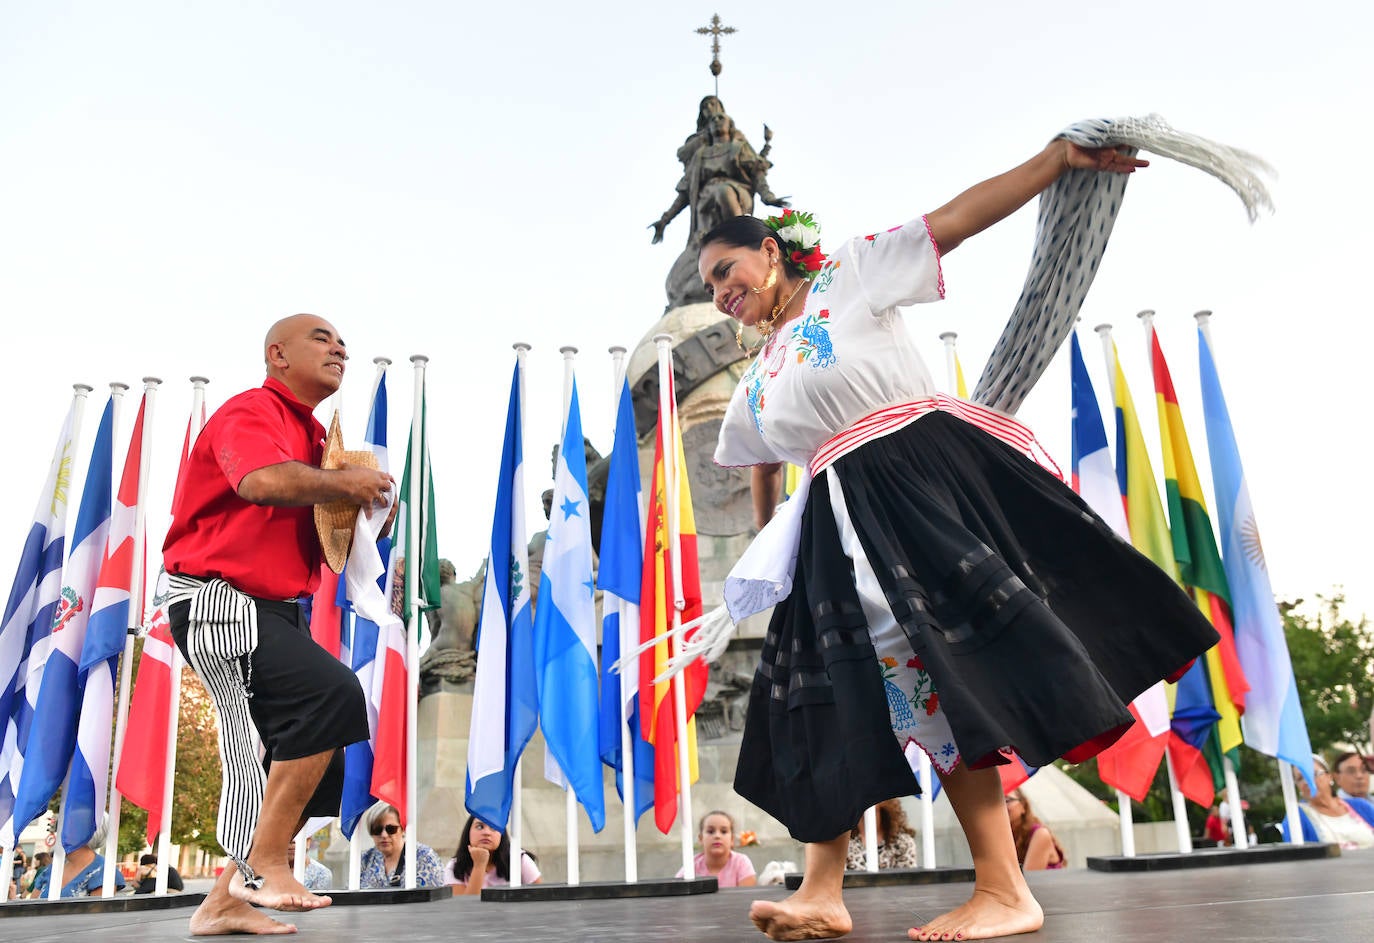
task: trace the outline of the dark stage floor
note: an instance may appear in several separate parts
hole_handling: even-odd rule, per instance
[[[1107,873],[1085,870],[1033,873],[1031,883],[1048,916],[1045,928],[1025,940],[1106,943],[1158,943],[1162,941],[1318,941],[1322,943],[1365,943],[1374,937],[1374,853],[1354,852],[1324,860],[1149,873]],[[693,897],[534,903],[501,903],[462,898],[401,905],[337,906],[295,919],[304,938],[332,941],[397,941],[403,943],[474,941],[654,941],[763,941],[747,919],[748,904],[755,897],[783,898],[787,892],[782,887],[727,890]],[[0,940],[39,943],[148,943],[186,938],[188,909],[136,913],[11,916],[0,918]],[[968,883],[921,886],[854,888],[845,893],[856,926],[849,941],[902,941],[910,924],[960,903],[970,890]]]

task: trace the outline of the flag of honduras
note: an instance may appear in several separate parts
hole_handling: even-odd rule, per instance
[[[72,761],[69,781],[63,795],[61,839],[68,853],[90,842],[106,806],[116,675],[119,657],[124,651],[130,623],[130,591],[135,553],[135,532],[143,430],[147,398],[145,394],[136,419],[110,523],[106,553],[99,573],[79,666],[83,695],[75,755]],[[141,597],[138,614],[141,622]]]
[[[75,744],[78,713],[82,696],[79,664],[97,581],[106,546],[112,498],[113,397],[102,416],[84,486],[83,495],[73,535],[73,547],[63,572],[63,587],[52,630],[52,644],[45,663],[30,666],[29,686],[38,678],[38,694],[32,726],[18,779],[14,816],[17,832],[44,811],[65,777]]]
[[[541,724],[550,756],[588,814],[595,832],[603,828],[605,816],[602,773],[596,738],[598,706],[594,590],[585,458],[576,384],[574,380],[562,445],[558,454],[548,535],[545,547],[534,630]],[[558,781],[549,768],[546,763],[546,777]]]
[[[0,627],[0,847],[13,848],[17,831],[12,820],[15,781],[10,775],[12,761],[22,751],[30,722],[37,689],[26,691],[28,667],[36,648],[46,650],[60,592],[67,512],[67,499],[76,421],[85,400],[80,396],[74,398],[59,437],[22,552]]]
[[[477,638],[478,656],[469,742],[465,806],[467,810],[491,826],[504,829],[508,826],[517,762],[538,724],[539,702],[535,664],[524,497],[520,391],[520,367],[518,363],[513,374]]]

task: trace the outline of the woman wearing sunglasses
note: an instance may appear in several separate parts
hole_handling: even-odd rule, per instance
[[[399,812],[394,806],[380,803],[371,809],[367,818],[368,829],[375,847],[364,852],[361,859],[360,889],[379,889],[405,886],[405,829],[400,823]],[[436,887],[445,885],[443,863],[431,847],[416,843],[416,887]]]

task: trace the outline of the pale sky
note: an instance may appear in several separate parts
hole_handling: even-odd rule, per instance
[[[901,223],[1030,156],[1062,127],[1081,118],[1159,112],[1176,127],[1256,152],[1275,167],[1275,213],[1250,226],[1238,198],[1201,172],[1163,161],[1133,178],[1082,322],[1112,322],[1151,448],[1158,440],[1139,309],[1154,308],[1203,480],[1211,491],[1197,380],[1193,311],[1213,309],[1215,348],[1277,593],[1307,596],[1341,586],[1361,610],[1374,611],[1361,392],[1373,334],[1364,277],[1370,260],[1371,10],[1368,3],[1189,2],[761,4],[340,2],[46,2],[0,3],[0,311],[12,360],[4,507],[0,507],[0,578],[8,586],[74,381],[94,384],[78,461],[84,467],[108,382],[160,375],[149,536],[160,544],[194,373],[210,377],[210,406],[261,380],[261,337],[273,319],[303,310],[331,318],[353,356],[343,396],[345,439],[360,446],[375,355],[392,357],[392,456],[409,426],[410,354],[427,353],[441,550],[466,577],[485,555],[514,340],[530,341],[527,453],[532,525],[559,422],[562,344],[576,345],[585,430],[602,450],[610,448],[611,344],[634,348],[663,311],[663,279],[687,236],[685,212],[655,247],[646,228],[672,201],[680,169],[674,156],[711,87],[709,42],[693,32],[716,12],[739,32],[724,39],[720,97],[757,147],[766,121],[775,132],[771,187],[817,215],[830,242]],[[1031,256],[1033,205],[945,259],[948,301],[909,311],[908,326],[939,380],[945,375],[939,333],[954,329],[971,383],[1015,302]],[[1069,405],[1066,349],[1020,413],[1067,469]],[[1082,338],[1099,395],[1106,395],[1101,354],[1089,329]],[[131,395],[117,443],[119,467],[135,404]]]

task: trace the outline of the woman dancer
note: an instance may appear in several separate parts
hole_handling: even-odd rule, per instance
[[[849,832],[866,807],[913,792],[913,775],[902,751],[915,742],[930,755],[968,839],[977,874],[970,901],[909,931],[912,940],[971,939],[1034,931],[1044,920],[1018,866],[997,770],[1009,746],[1035,766],[1063,755],[1080,762],[1114,741],[1132,722],[1125,704],[1160,678],[1177,675],[1218,636],[1172,579],[1118,538],[1062,482],[1027,457],[1040,451],[1028,429],[1000,412],[937,396],[930,375],[906,335],[897,307],[943,297],[940,256],[1014,211],[1071,169],[1128,174],[1147,163],[1113,148],[1085,149],[1060,138],[1016,169],[975,186],[922,219],[846,243],[827,260],[809,215],[790,212],[767,223],[747,216],[728,221],[704,237],[697,270],[720,311],[767,336],[727,409],[715,459],[724,466],[752,466],[757,505],[766,519],[779,494],[780,462],[807,466],[813,477],[788,503],[799,533],[780,544],[795,555],[790,592],[775,608],[753,687],[735,785],[739,793],[785,823],[807,847],[804,884],[787,901],[755,901],[750,918],[772,939],[834,938],[852,929],[840,894]]]

